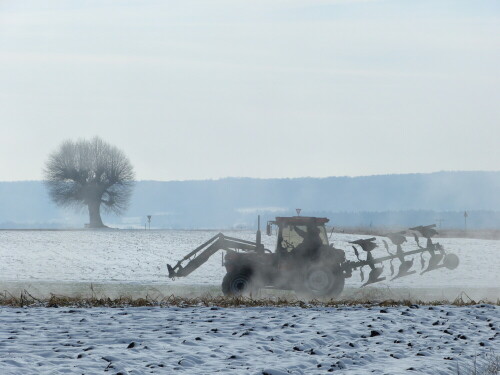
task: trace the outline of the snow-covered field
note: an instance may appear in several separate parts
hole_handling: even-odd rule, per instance
[[[422,374],[452,374],[473,364],[475,356],[480,364],[486,354],[499,355],[500,308],[489,305],[467,307],[437,306],[392,307],[282,308],[263,307],[253,308],[161,307],[139,308],[22,308],[0,307],[0,374],[60,374],[64,373],[159,374],[181,373],[192,374],[321,374],[331,371],[348,374],[400,374],[409,371]],[[180,290],[188,287],[218,290],[224,271],[218,254],[187,278],[173,281],[167,278],[166,263],[172,264],[217,232],[206,231],[0,231],[0,289],[5,290],[18,286],[34,291],[43,285],[48,292],[71,291],[75,285],[113,286],[121,294],[131,294],[135,290]],[[455,293],[472,287],[480,290],[493,289],[493,297],[498,298],[500,284],[499,241],[439,239],[448,251],[456,253],[462,262],[456,271],[442,270],[377,284],[380,291],[388,288],[439,290],[450,287]],[[345,249],[350,258],[355,259],[348,241],[359,237],[350,235],[336,235],[333,240],[336,247]],[[225,234],[250,240],[254,239],[254,232],[238,231]],[[361,281],[357,272],[347,283],[347,289],[360,287]],[[263,236],[267,248],[274,249],[275,237]],[[379,248],[373,255],[382,257],[386,252]],[[415,248],[410,239],[407,249]],[[421,263],[416,259],[416,270]]]
[[[172,281],[167,278],[167,263],[174,264],[190,251],[217,233],[213,231],[121,231],[0,231],[0,281],[41,281],[142,283],[215,285],[220,284],[225,271],[221,264],[221,254],[216,254],[204,265],[186,278]],[[500,241],[469,239],[446,239],[436,240],[444,245],[447,251],[456,253],[460,258],[460,267],[454,271],[442,269],[419,276],[417,274],[390,282],[379,283],[378,286],[431,288],[440,287],[500,287]],[[345,250],[348,257],[354,260],[354,254],[348,241],[369,236],[342,235],[333,235],[332,240],[335,246]],[[228,231],[224,234],[253,241],[256,233],[248,231]],[[274,249],[276,237],[263,235],[263,241],[267,248]],[[346,286],[361,286],[359,273],[355,273],[351,279],[347,280]],[[373,251],[374,256],[384,256],[386,253],[379,237],[378,242],[380,247]],[[417,248],[412,238],[408,238],[405,249]],[[420,259],[416,257],[414,268],[420,271]],[[388,264],[385,268],[385,275],[389,276]]]
[[[472,366],[475,356],[480,366],[485,355],[500,352],[500,308],[488,305],[467,307],[427,306],[374,308],[358,307],[332,308],[211,308],[207,307],[173,308],[102,308],[82,309],[60,308],[0,308],[0,374],[101,374],[170,374],[174,373],[195,374],[322,374],[330,372],[345,374],[401,374],[406,373],[431,374],[457,374],[457,365],[463,375],[466,367]]]

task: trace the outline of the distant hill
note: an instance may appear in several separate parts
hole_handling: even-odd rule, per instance
[[[397,224],[410,225],[442,219],[442,227],[458,227],[463,225],[463,211],[469,210],[469,227],[488,228],[500,228],[500,172],[439,172],[428,174],[411,174],[346,177],[277,179],[229,178],[217,180],[189,181],[137,181],[129,210],[124,217],[106,217],[106,223],[123,227],[139,227],[144,225],[145,215],[153,214],[152,226],[163,228],[211,228],[250,227],[254,225],[256,214],[262,214],[264,220],[277,215],[294,215],[296,208],[303,208],[303,215],[319,215],[328,216],[340,225],[352,226],[367,225],[379,226]],[[43,183],[39,181],[0,182],[0,227],[82,227],[87,220],[86,213],[59,209],[49,199]]]

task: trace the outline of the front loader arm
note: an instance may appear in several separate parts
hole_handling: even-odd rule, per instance
[[[209,260],[209,258],[219,250],[241,250],[247,252],[263,252],[267,250],[262,245],[254,242],[224,236],[221,232],[195,249],[185,256],[173,267],[167,264],[168,272],[170,278],[181,277],[187,276]],[[187,261],[187,263],[182,267],[182,263]]]

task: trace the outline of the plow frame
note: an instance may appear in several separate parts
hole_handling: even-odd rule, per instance
[[[376,267],[377,264],[381,264],[387,261],[391,261],[391,277],[394,273],[392,262],[395,259],[399,260],[400,266],[398,274],[391,279],[391,281],[395,279],[415,274],[416,270],[411,270],[414,259],[408,260],[404,257],[421,254],[421,265],[423,270],[425,263],[423,256],[424,252],[430,255],[428,267],[420,273],[420,275],[438,269],[445,267],[452,270],[457,267],[459,262],[458,258],[455,254],[447,253],[442,245],[438,243],[433,243],[431,238],[427,238],[427,244],[425,248],[420,246],[418,242],[418,238],[414,235],[419,248],[407,251],[402,250],[401,244],[397,244],[397,249],[395,253],[390,252],[384,239],[383,241],[386,246],[386,251],[390,255],[374,258],[371,252],[376,246],[373,242],[375,237],[369,239],[353,241],[349,243],[359,245],[367,252],[366,259],[362,260],[359,258],[359,254],[355,247],[353,246],[358,261],[347,261],[341,266],[345,273],[351,273],[359,268],[361,273],[361,281],[365,281],[362,269],[365,266],[369,266],[371,270],[368,279],[362,286],[365,286],[377,282],[384,281],[387,277],[380,277],[384,267]],[[365,247],[367,240],[371,246]]]

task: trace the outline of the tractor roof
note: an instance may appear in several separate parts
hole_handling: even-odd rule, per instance
[[[275,223],[279,225],[284,224],[307,225],[305,224],[313,223],[321,225],[323,225],[328,222],[330,222],[328,218],[313,217],[299,216],[294,216],[292,217],[276,217]]]

